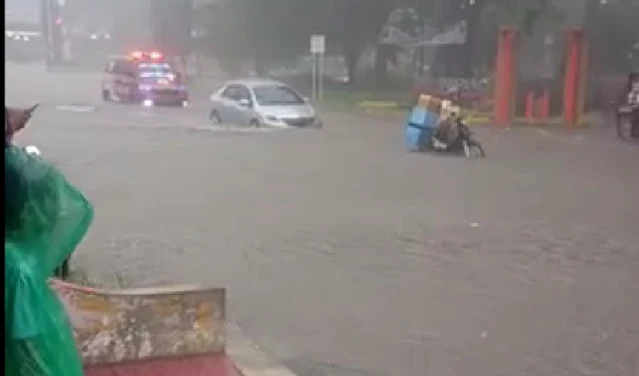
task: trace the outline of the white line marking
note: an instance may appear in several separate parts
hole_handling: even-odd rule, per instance
[[[538,128],[534,128],[535,131],[540,134],[544,136],[548,137],[552,136],[552,133],[546,130],[545,130]]]
[[[94,106],[71,105],[70,105],[59,105],[55,106],[55,110],[66,111],[77,112],[82,113],[91,112],[96,110],[96,107]]]

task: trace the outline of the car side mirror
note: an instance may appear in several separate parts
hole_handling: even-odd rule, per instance
[[[302,99],[305,103],[309,103],[310,102],[310,98],[306,96],[303,96]]]
[[[251,102],[250,100],[246,98],[242,98],[241,100],[240,98],[238,102],[240,106],[245,107],[251,107]]]

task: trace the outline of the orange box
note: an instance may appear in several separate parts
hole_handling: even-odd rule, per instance
[[[440,98],[425,94],[421,94],[418,99],[417,107],[425,109],[432,112],[439,113],[441,106],[441,100]]]

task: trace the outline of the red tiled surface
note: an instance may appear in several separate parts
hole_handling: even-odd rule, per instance
[[[230,359],[225,355],[204,355],[181,358],[157,359],[146,361],[88,367],[85,370],[85,376],[242,376]]]

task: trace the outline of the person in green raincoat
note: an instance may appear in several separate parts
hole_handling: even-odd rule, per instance
[[[12,145],[11,140],[13,134],[25,125],[29,116],[13,115],[5,108],[5,374],[11,376],[83,376],[81,358],[76,347],[71,326],[63,305],[48,283],[54,272],[71,254],[89,229],[93,216],[93,208],[87,199],[67,181],[63,174],[39,157],[27,154],[22,148]]]

